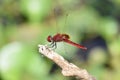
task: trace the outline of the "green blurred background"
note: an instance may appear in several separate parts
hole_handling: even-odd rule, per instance
[[[65,33],[70,35],[70,39],[75,42],[85,45],[89,49],[86,51],[82,50],[68,44],[64,43],[58,43],[55,51],[66,58],[66,59],[80,67],[87,69],[90,74],[94,76],[98,80],[120,80],[120,69],[119,71],[120,65],[120,0],[0,0],[0,80],[76,80],[72,77],[64,77],[61,73],[61,69],[50,60],[45,57],[38,52],[38,44],[48,44],[46,39],[48,35],[54,35],[57,33]]]

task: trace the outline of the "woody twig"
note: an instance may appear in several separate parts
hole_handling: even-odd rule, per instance
[[[62,74],[65,76],[74,76],[81,80],[95,80],[95,78],[90,75],[87,71],[88,70],[83,69],[78,67],[72,63],[70,63],[62,57],[62,56],[55,52],[51,49],[49,48],[45,45],[39,45],[39,52],[45,56],[50,59],[58,65],[62,70]]]

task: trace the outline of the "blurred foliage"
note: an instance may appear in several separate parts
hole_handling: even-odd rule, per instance
[[[62,55],[71,62],[79,66],[87,69],[91,74],[97,78],[97,80],[119,80],[120,76],[119,77],[120,71],[119,69],[120,65],[119,63],[120,59],[120,7],[120,1],[118,0],[61,0],[7,0],[0,0],[0,80],[72,80],[72,78],[66,77],[63,76],[59,68],[53,67],[54,64],[54,63],[43,56],[38,52],[38,44],[48,44],[47,40],[46,39],[48,35],[53,35],[57,33],[66,33],[70,35],[71,40],[79,43],[86,42],[86,46],[88,47],[88,51],[81,51],[84,52],[90,52],[87,54],[88,58],[86,61],[82,61],[81,58],[78,58],[77,52],[79,49],[68,44],[64,43],[58,43],[57,46],[56,52],[60,53]],[[96,46],[92,48],[91,47],[95,44],[97,43],[96,41],[91,41],[97,37],[98,35],[102,37],[105,41],[107,48],[103,47]],[[100,43],[102,46],[102,43],[98,40],[99,45]],[[89,41],[92,44],[88,44]],[[108,53],[105,51],[107,49]],[[83,54],[79,54],[82,55],[83,57]],[[73,80],[75,80],[74,77]]]

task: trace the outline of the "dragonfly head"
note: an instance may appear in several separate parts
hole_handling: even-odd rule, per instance
[[[52,40],[52,36],[49,35],[47,38],[48,43],[49,42],[50,42],[54,41]]]

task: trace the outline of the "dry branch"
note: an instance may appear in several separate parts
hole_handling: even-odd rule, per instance
[[[62,57],[62,56],[55,52],[51,49],[44,45],[39,45],[39,52],[50,59],[54,62],[60,67],[62,68],[62,74],[65,76],[74,76],[80,79],[81,80],[94,80],[96,79],[92,77],[85,69],[79,68],[75,65],[71,63],[70,63]]]

